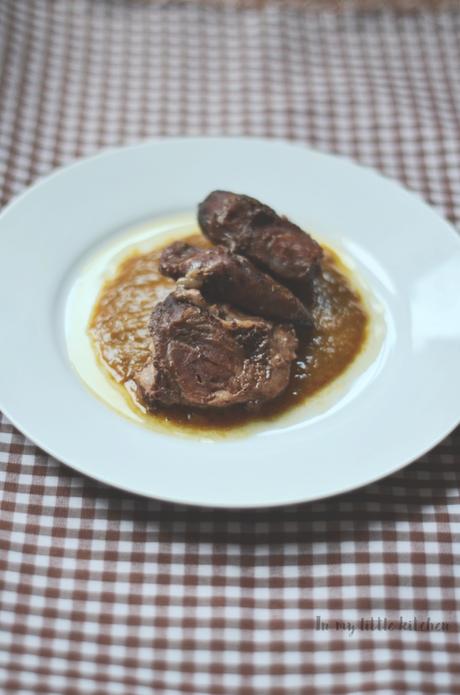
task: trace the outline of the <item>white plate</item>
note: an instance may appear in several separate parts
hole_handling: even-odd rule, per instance
[[[453,228],[414,194],[372,172],[345,160],[281,142],[244,139],[192,139],[156,141],[104,153],[59,171],[22,194],[0,215],[0,294],[2,298],[0,382],[0,406],[17,427],[49,453],[89,476],[129,491],[173,501],[224,507],[256,507],[312,500],[349,490],[391,473],[427,451],[449,433],[460,420],[460,242]],[[293,418],[258,428],[243,437],[197,439],[149,430],[119,415],[87,390],[69,360],[64,327],[70,298],[89,259],[124,230],[142,221],[194,210],[198,201],[215,187],[258,196],[345,254],[361,283],[367,286],[386,330],[382,341],[351,384],[338,386],[325,405],[312,410],[311,404]]]

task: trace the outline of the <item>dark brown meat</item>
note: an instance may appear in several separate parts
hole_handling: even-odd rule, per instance
[[[301,229],[290,221],[277,215],[271,208],[248,196],[222,191],[213,191],[198,207],[198,221],[203,232],[213,243],[222,244],[234,252],[244,255],[282,281],[290,283],[301,283],[309,280],[312,273],[316,271],[322,252],[320,245]]]
[[[248,259],[231,252],[221,245],[210,249],[201,249],[179,241],[167,247],[162,253],[160,259],[160,269],[163,274],[176,279],[182,278],[181,283],[184,287],[200,289],[208,300],[214,301],[227,302],[257,315],[276,320],[292,322],[305,327],[313,325],[309,311],[291,291],[254,266]]]
[[[152,337],[152,359],[136,378],[141,397],[150,409],[159,404],[169,406],[177,404],[202,408],[222,408],[236,404],[258,404],[276,397],[287,387],[298,341],[293,328],[286,325],[275,325],[263,319],[246,316],[223,305],[208,305],[198,290],[187,290],[178,288],[154,308],[149,326]]]

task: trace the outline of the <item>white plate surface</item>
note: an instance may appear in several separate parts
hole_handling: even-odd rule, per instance
[[[0,295],[2,299],[0,382],[0,406],[17,427],[46,451],[85,474],[126,490],[166,500],[213,506],[232,507],[269,506],[321,498],[360,486],[393,472],[433,447],[460,422],[460,242],[454,229],[416,195],[365,168],[342,159],[281,142],[245,139],[189,139],[155,141],[104,153],[61,170],[27,190],[0,214]],[[335,398],[315,410],[309,404],[292,418],[247,432],[245,437],[197,438],[150,430],[120,415],[86,389],[70,361],[65,338],[65,320],[70,298],[88,260],[136,223],[195,210],[197,202],[216,187],[248,193],[269,203],[342,253],[371,297],[386,328],[382,342],[351,385],[337,386]]]

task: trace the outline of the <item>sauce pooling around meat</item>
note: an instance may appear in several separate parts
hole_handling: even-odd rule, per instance
[[[353,361],[365,343],[367,331],[368,317],[361,298],[351,286],[343,273],[339,259],[332,251],[325,249],[321,273],[314,281],[314,302],[312,311],[315,325],[313,332],[298,333],[299,344],[288,387],[280,396],[253,410],[241,405],[213,411],[204,411],[178,406],[157,409],[150,417],[157,422],[176,425],[189,431],[225,431],[254,422],[269,421],[293,409],[338,377]],[[149,317],[155,304],[163,299],[175,286],[175,281],[164,276],[159,272],[159,260],[162,248],[145,253],[134,253],[122,261],[115,274],[102,288],[90,319],[89,330],[99,357],[114,379],[126,388],[137,405],[132,407],[143,407],[137,400],[133,378],[146,364],[150,356],[151,339],[148,330]],[[184,241],[207,249],[210,245],[201,235],[192,235]]]

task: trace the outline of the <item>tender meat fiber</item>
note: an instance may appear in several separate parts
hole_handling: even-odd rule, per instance
[[[273,209],[248,196],[222,191],[213,191],[198,207],[198,221],[203,232],[213,243],[222,244],[234,252],[244,255],[282,281],[290,283],[301,283],[307,281],[316,270],[323,251],[319,244],[297,226],[288,220],[277,215]]]
[[[311,315],[303,303],[288,289],[257,268],[247,259],[230,251],[223,246],[219,246],[209,249],[201,249],[186,243],[178,241],[167,247],[162,253],[160,259],[160,269],[163,274],[176,279],[181,278],[180,282],[183,287],[200,289],[209,300],[227,302],[257,315],[272,319],[291,322],[304,326],[312,326]]]
[[[202,408],[220,408],[243,403],[254,405],[275,398],[287,387],[297,346],[297,340],[293,328],[286,325],[276,325],[263,319],[246,316],[224,305],[208,305],[198,290],[178,288],[153,309],[149,327],[152,337],[152,361],[141,371],[136,380],[142,397],[148,407],[154,408],[156,404],[171,405],[177,404]]]

